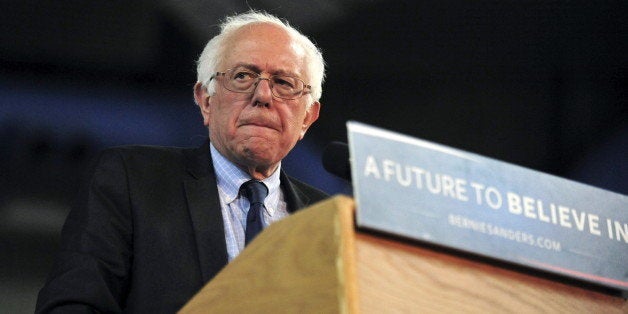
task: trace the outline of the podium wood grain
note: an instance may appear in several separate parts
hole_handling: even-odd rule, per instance
[[[340,208],[351,209],[354,201],[346,197],[336,197],[317,204],[271,225],[256,237],[239,256],[229,264],[189,302],[181,309],[180,313],[357,313],[357,306],[355,287],[353,231],[352,210],[339,210]]]
[[[628,313],[628,302],[624,299],[481,262],[415,245],[356,231],[353,222],[353,200],[344,196],[337,196],[313,206],[272,225],[263,232],[233,261],[228,265],[182,309],[181,313],[442,313],[512,313]]]
[[[612,296],[499,267],[399,242],[358,232],[356,240],[357,275],[359,294],[359,307],[362,313],[432,313],[460,312],[470,313],[628,313],[628,302],[622,298]]]

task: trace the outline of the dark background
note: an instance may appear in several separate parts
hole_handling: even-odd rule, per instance
[[[321,117],[284,165],[291,173],[331,193],[350,193],[349,186],[320,170],[320,152],[330,140],[346,141],[345,121],[356,120],[628,195],[627,159],[628,147],[628,2],[620,1],[247,1],[22,1],[0,1],[0,301],[0,313],[32,313],[37,291],[41,287],[58,244],[59,231],[78,186],[83,167],[98,150],[112,145],[135,144],[198,146],[207,135],[191,94],[195,78],[195,61],[207,40],[215,34],[221,17],[253,7],[288,19],[321,47],[328,65]]]

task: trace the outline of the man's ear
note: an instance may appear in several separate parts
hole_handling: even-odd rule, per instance
[[[194,97],[195,101],[199,108],[203,117],[203,123],[205,126],[209,126],[210,107],[209,102],[210,96],[208,93],[206,88],[199,82],[197,82],[194,87]]]
[[[316,101],[310,105],[308,109],[306,109],[306,113],[302,126],[300,137],[300,139],[302,139],[309,128],[318,118],[319,117],[320,107],[321,106],[320,102]]]

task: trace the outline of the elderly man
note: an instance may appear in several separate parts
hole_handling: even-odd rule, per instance
[[[274,16],[256,12],[229,17],[222,26],[221,33],[209,41],[198,62],[198,82],[194,88],[194,96],[209,132],[209,141],[196,149],[145,147],[138,146],[109,149],[102,153],[75,207],[69,215],[63,230],[61,251],[46,284],[39,293],[37,312],[138,312],[142,313],[175,312],[250,242],[263,227],[325,197],[324,193],[292,178],[281,171],[281,161],[318,118],[324,65],[321,53],[310,40]]]

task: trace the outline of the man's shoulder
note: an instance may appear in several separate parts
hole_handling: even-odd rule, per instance
[[[166,146],[144,145],[127,145],[111,147],[102,150],[95,160],[94,166],[116,165],[123,165],[128,170],[136,170],[140,169],[151,170],[160,170],[160,172],[168,172],[168,170],[181,169],[185,168],[190,162],[198,158],[199,152],[199,147],[180,147]]]
[[[101,155],[115,155],[127,158],[136,158],[148,160],[152,159],[169,158],[180,158],[181,156],[185,156],[197,150],[197,147],[181,147],[167,146],[145,145],[126,145],[111,147],[102,150]]]

